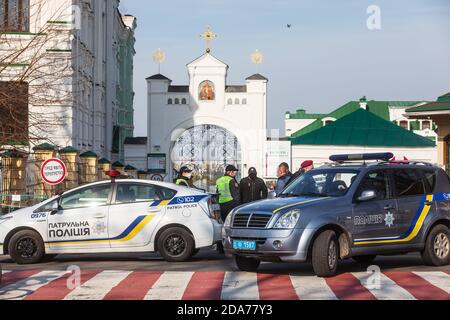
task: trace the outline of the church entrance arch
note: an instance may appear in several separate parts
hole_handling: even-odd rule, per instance
[[[227,130],[219,126],[206,124],[195,126],[183,132],[174,143],[171,154],[171,158],[174,170],[178,170],[183,166],[187,165],[194,170],[194,175],[193,179],[194,185],[210,192],[215,192],[215,183],[218,178],[224,174],[224,168],[228,165],[233,165],[240,169],[241,165],[241,146],[236,136]]]

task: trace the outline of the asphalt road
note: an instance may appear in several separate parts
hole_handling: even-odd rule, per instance
[[[191,261],[182,263],[171,263],[164,261],[161,257],[156,254],[106,254],[60,255],[53,259],[39,264],[31,265],[17,265],[11,260],[9,256],[0,256],[0,263],[3,269],[12,271],[21,270],[65,270],[70,266],[76,265],[83,270],[119,270],[142,271],[192,271],[196,272],[215,271],[237,271],[232,258],[228,258],[210,249],[206,249],[199,252]],[[383,272],[390,271],[439,271],[450,272],[450,266],[438,267],[434,267],[424,266],[419,254],[411,253],[411,254],[396,256],[380,256],[374,261],[373,265],[378,265]],[[257,272],[271,274],[282,274],[313,275],[312,266],[308,264],[263,263]],[[341,262],[339,268],[340,273],[364,271],[366,269],[350,259]]]

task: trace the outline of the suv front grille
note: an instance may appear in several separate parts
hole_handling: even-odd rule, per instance
[[[266,228],[272,216],[273,215],[261,214],[239,213],[234,215],[232,227],[237,228],[255,228],[262,229]]]

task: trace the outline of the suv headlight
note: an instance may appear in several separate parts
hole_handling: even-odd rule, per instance
[[[231,226],[232,218],[234,211],[231,211],[227,216],[224,222],[224,226],[223,224],[224,227],[229,227]]]
[[[274,226],[274,228],[279,229],[294,229],[300,217],[301,213],[299,209],[294,209],[280,216]]]

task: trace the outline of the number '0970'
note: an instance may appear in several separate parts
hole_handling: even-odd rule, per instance
[[[46,218],[47,216],[47,214],[45,213],[34,213],[31,215],[31,219],[39,219]]]

